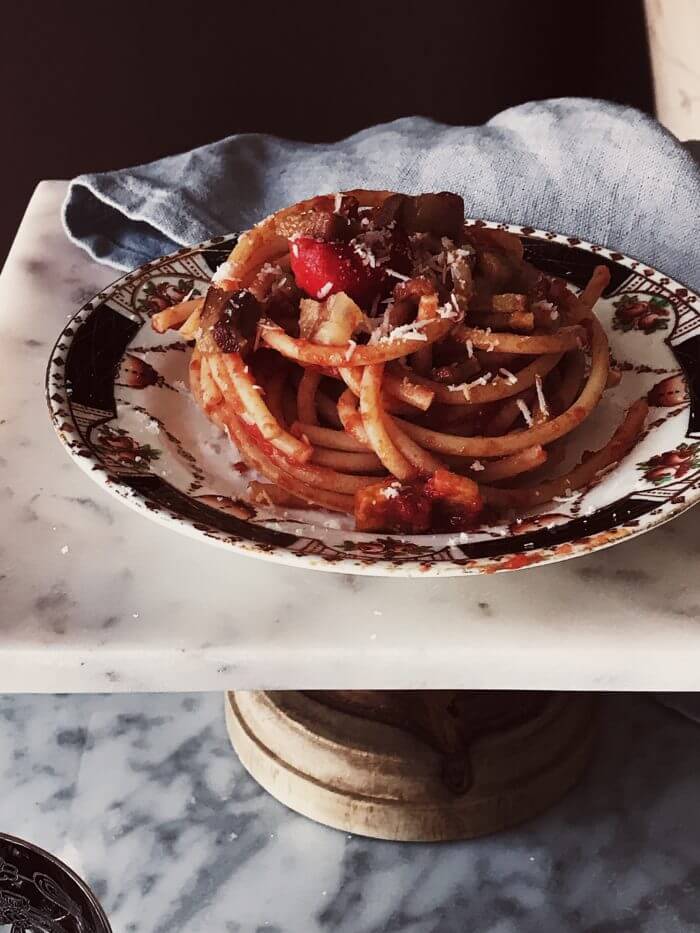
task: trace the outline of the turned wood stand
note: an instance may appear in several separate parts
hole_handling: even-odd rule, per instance
[[[500,831],[530,818],[552,805],[577,782],[590,758],[595,732],[595,697],[589,694],[453,691],[315,691],[234,691],[226,694],[226,716],[230,739],[246,770],[274,797],[302,815],[346,832],[383,839],[409,841],[443,841],[469,838]]]

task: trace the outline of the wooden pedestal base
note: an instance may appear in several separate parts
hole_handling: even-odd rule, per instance
[[[410,841],[435,841],[463,839],[496,832],[532,817],[557,801],[579,778],[590,757],[594,732],[594,699],[591,695],[446,692],[238,692],[226,694],[226,717],[230,738],[245,768],[273,796],[292,809],[315,820],[344,831],[377,838]]]

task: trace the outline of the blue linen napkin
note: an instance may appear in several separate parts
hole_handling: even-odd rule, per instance
[[[700,286],[696,249],[700,232],[700,169],[689,152],[653,119],[633,109],[602,101],[565,98],[525,104],[501,112],[481,127],[452,127],[421,117],[404,118],[367,129],[333,144],[310,144],[259,134],[236,135],[197,149],[134,168],[80,176],[71,182],[62,215],[67,235],[99,261],[128,270],[164,253],[225,233],[248,228],[269,213],[308,196],[355,187],[392,189],[408,193],[449,189],[463,195],[467,215],[540,227],[613,247],[654,266],[693,288]]]

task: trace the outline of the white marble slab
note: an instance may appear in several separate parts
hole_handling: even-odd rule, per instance
[[[13,691],[213,690],[227,687],[310,688],[420,688],[424,687],[658,690],[700,689],[700,538],[696,511],[644,537],[585,558],[509,575],[432,581],[359,578],[285,568],[226,553],[157,526],[112,499],[74,466],[55,438],[45,407],[43,388],[46,361],[54,339],[70,313],[115,276],[110,269],[96,265],[64,238],[59,225],[59,208],[66,185],[44,181],[35,192],[0,281],[0,690]]]
[[[700,810],[697,805],[700,729],[643,697],[616,697],[603,700],[603,728],[596,758],[578,788],[545,815],[507,833],[460,844],[424,845],[376,842],[324,828],[286,810],[248,778],[227,744],[220,694],[171,696],[0,697],[0,830],[23,837],[57,854],[84,876],[100,897],[115,933],[696,933],[700,927],[697,866],[700,859]]]

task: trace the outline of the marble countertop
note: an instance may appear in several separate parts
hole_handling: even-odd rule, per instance
[[[691,690],[700,688],[700,605],[698,513],[692,512],[643,537],[585,558],[514,574],[437,580],[391,580],[320,573],[278,566],[230,554],[173,533],[128,510],[89,480],[69,459],[52,432],[43,397],[44,372],[50,348],[69,315],[117,274],[96,264],[66,240],[59,225],[59,210],[66,184],[44,181],[35,191],[0,280],[0,688],[11,692],[192,691],[237,688],[513,688],[623,690]],[[196,579],[177,570],[196,564]]]
[[[439,845],[382,843],[324,828],[288,811],[246,776],[227,742],[220,694],[36,697],[0,697],[0,829],[46,847],[77,870],[95,888],[116,933],[451,933],[688,933],[700,929],[698,890],[700,828],[697,789],[700,766],[700,728],[642,696],[606,697],[603,701],[603,728],[596,758],[579,786],[545,815],[507,833],[470,842]]]

